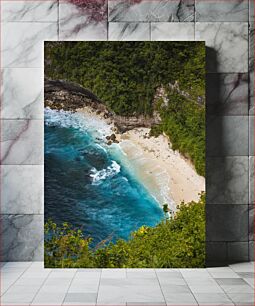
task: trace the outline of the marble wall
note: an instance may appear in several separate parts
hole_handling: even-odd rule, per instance
[[[43,256],[43,63],[43,40],[186,40],[190,41],[205,40],[207,48],[207,241],[207,265],[214,265],[237,261],[245,261],[253,259],[254,241],[253,229],[254,211],[254,72],[254,52],[253,48],[254,36],[254,15],[253,0],[209,0],[108,0],[104,4],[88,10],[85,4],[87,0],[76,2],[69,0],[23,0],[1,0],[1,7],[1,123],[1,206],[2,260],[13,261],[42,260]]]

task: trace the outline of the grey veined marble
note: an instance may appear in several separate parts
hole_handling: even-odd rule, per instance
[[[207,116],[206,125],[206,144],[207,156],[244,156],[248,155],[249,139],[248,134],[248,122],[249,116]]]
[[[128,0],[108,0],[109,10],[108,8],[109,16],[109,21],[123,21],[127,22],[152,21],[181,22],[190,22],[194,21],[194,0],[148,0],[140,0],[136,1]]]
[[[2,23],[1,27],[2,33],[2,67],[6,68],[7,67],[43,67],[43,40],[57,40],[57,23],[38,22],[24,22],[8,22],[6,23]]]
[[[249,105],[249,112],[254,115],[254,102],[255,104],[254,97],[254,23],[253,21],[250,25],[249,32],[249,77],[250,75],[249,82],[249,98],[250,96]]]
[[[20,164],[43,164],[43,120],[1,120],[1,164],[11,164],[15,165]]]
[[[115,40],[120,41],[118,40],[129,41],[143,41],[150,40],[150,24],[148,23],[141,23],[121,22],[110,22],[109,25],[109,32],[108,36],[109,40]]]
[[[93,12],[86,14],[86,11],[81,9],[76,5],[66,1],[59,1],[59,39],[62,40],[107,40],[107,23],[105,18],[107,14],[105,5],[98,14],[99,14],[98,20],[92,18]]]
[[[213,204],[221,205],[224,204],[248,204],[249,177],[248,162],[248,156],[234,156],[232,157],[208,157],[206,161],[206,192],[206,199],[207,207]]]
[[[251,22],[254,21],[254,0],[249,0],[249,19]]]
[[[12,1],[6,0],[2,0],[1,3],[2,17],[2,21],[23,21],[27,22],[34,21],[38,22],[39,21],[44,21],[57,22],[58,14],[58,0],[37,1],[17,0],[19,1],[13,0]]]
[[[152,23],[151,26],[151,40],[156,41],[194,41],[195,29],[194,24],[192,23],[186,23],[182,22],[178,23],[160,22],[158,23]]]
[[[1,183],[1,214],[43,214],[43,166],[39,165],[1,165],[1,174],[2,178]]]
[[[248,205],[208,205],[206,208],[206,231],[207,241],[222,241],[235,242],[239,241],[248,242]]]
[[[2,240],[1,255],[1,260],[6,261],[27,261],[34,260],[34,261],[43,259],[43,215],[0,215],[1,225],[1,234]]]
[[[248,73],[234,73],[226,74],[214,73],[210,73],[206,75],[206,103],[207,115],[248,115]]]
[[[249,240],[254,240],[254,204],[250,204],[252,205],[249,205]]]
[[[207,57],[206,61],[207,67],[207,72],[218,72],[227,73],[234,72],[239,73],[244,72],[248,72],[248,23],[235,22],[231,23],[224,22],[220,23],[216,22],[210,23],[198,22],[195,26],[195,39],[205,41],[207,47]]]
[[[244,21],[242,22],[248,21],[248,12],[249,4],[247,0],[230,0],[225,1],[211,0],[210,1],[206,0],[196,0],[196,21],[207,21],[205,22],[214,21],[229,21],[233,22]]]
[[[250,186],[249,191],[249,204],[254,205],[254,156],[250,156],[249,159],[249,188]]]
[[[43,69],[39,68],[5,68],[2,72],[2,84],[1,91],[2,101],[1,118],[8,119],[43,119],[43,91],[42,87],[43,81]]]
[[[253,156],[255,155],[254,152],[255,154],[254,145],[254,124],[255,124],[254,120],[254,116],[249,116],[249,155]]]

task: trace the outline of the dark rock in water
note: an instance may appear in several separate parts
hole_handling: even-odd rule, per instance
[[[115,141],[116,140],[116,136],[117,135],[113,134],[110,136],[110,140]]]
[[[111,145],[112,143],[112,141],[108,141],[107,144],[107,145]]]
[[[106,140],[110,140],[112,138],[110,136],[106,136]]]

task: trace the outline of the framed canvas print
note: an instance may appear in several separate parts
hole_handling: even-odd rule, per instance
[[[85,42],[45,42],[44,49],[45,66],[44,70],[45,140],[45,224],[44,255],[45,267],[65,268],[145,268],[204,267],[205,262],[205,42],[175,42],[171,41],[143,42],[123,42],[87,41]]]

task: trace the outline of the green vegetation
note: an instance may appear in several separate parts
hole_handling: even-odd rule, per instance
[[[163,132],[168,136],[171,141],[173,150],[177,150],[192,161],[196,169],[197,173],[204,176],[205,174],[205,108],[203,105],[199,105],[194,101],[186,98],[168,89],[167,92],[167,98],[169,101],[168,105],[164,107],[162,106],[160,110],[160,114],[162,121],[162,124],[153,126],[150,132],[150,135],[157,137]]]
[[[112,110],[117,114],[124,115],[135,115],[144,114],[150,116],[155,109],[161,114],[162,124],[152,128],[151,135],[157,136],[163,132],[169,136],[173,149],[177,149],[193,162],[198,173],[204,176],[205,168],[205,106],[198,103],[200,97],[204,98],[205,92],[205,48],[203,42],[45,42],[45,76],[55,79],[64,79],[78,83],[90,90],[95,94]],[[160,87],[164,89],[169,100],[167,107],[161,97],[155,102],[156,89]],[[179,89],[189,94],[188,99],[175,91],[170,90],[169,83],[173,84],[178,81]]]
[[[191,202],[187,204],[181,203],[177,212],[174,218],[165,220],[153,228],[144,226],[131,234],[131,238],[127,241],[119,239],[115,244],[111,243],[107,244],[104,242],[94,248],[89,247],[92,239],[84,237],[81,231],[73,229],[67,224],[57,227],[56,224],[50,221],[45,224],[45,267],[87,267],[124,268],[131,267],[142,268],[153,267],[157,268],[200,267],[204,267],[205,263],[205,194],[202,194],[199,202]]]
[[[118,114],[122,115],[141,114],[151,114],[153,99],[157,86],[173,83],[178,79],[181,90],[186,90],[195,98],[204,95],[205,57],[205,50],[203,42],[45,42],[45,72],[46,76],[57,79],[64,79],[76,82],[90,90],[100,98],[109,107]]]

